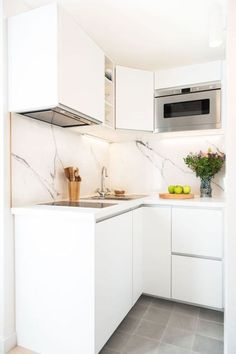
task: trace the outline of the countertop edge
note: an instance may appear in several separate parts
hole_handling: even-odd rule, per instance
[[[159,206],[186,207],[207,208],[211,208],[224,209],[226,205],[226,201],[224,199],[216,198],[197,198],[185,200],[166,200],[151,196],[149,196],[144,198],[136,199],[129,201],[113,201],[114,205],[106,208],[101,209],[89,208],[81,208],[63,207],[57,206],[37,205],[17,207],[12,207],[10,212],[14,215],[56,215],[54,214],[62,215],[66,217],[79,217],[79,219],[97,221],[114,216],[118,214],[132,210],[143,206],[152,207]]]

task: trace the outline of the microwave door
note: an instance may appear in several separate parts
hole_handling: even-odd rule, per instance
[[[209,90],[211,91],[198,92],[186,94],[158,97],[155,99],[156,117],[156,129],[159,131],[190,130],[201,129],[218,128],[220,125],[220,90]]]

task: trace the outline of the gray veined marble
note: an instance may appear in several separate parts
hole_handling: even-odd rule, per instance
[[[112,177],[113,186],[121,186],[121,181],[123,181],[122,187],[128,190],[132,193],[155,193],[158,191],[165,191],[169,184],[191,184],[192,190],[195,194],[199,194],[200,180],[185,164],[183,158],[190,152],[197,152],[201,150],[206,151],[209,147],[215,150],[220,150],[224,151],[224,137],[219,135],[217,136],[180,137],[160,139],[154,136],[146,141],[140,140],[119,144],[112,144],[110,148]],[[215,178],[213,182],[213,195],[222,197],[224,189],[223,176],[224,178],[224,171],[221,171]]]
[[[145,142],[141,140],[110,144],[83,136],[70,130],[56,127],[13,114],[12,121],[12,205],[17,206],[68,198],[67,182],[64,175],[64,167],[73,165],[79,167],[82,179],[81,190],[81,196],[92,195],[100,184],[100,175],[102,166],[106,166],[109,171],[109,177],[106,184],[108,188],[123,189],[130,194],[151,194],[166,190],[169,184],[189,184],[195,194],[199,194],[200,181],[184,163],[183,158],[190,152],[196,152],[200,150],[206,150],[210,147],[224,151],[224,141],[223,136],[191,137],[180,137],[165,139],[159,139],[154,136]],[[213,196],[222,196],[224,188],[223,178],[224,170],[216,176],[213,182]]]
[[[67,182],[64,173],[64,167],[69,166],[78,166],[82,177],[81,191],[81,195],[91,195],[99,185],[101,166],[109,166],[109,146],[106,142],[102,142],[87,138],[68,129],[63,129],[36,121],[14,114],[12,114],[12,205],[18,206],[68,198],[68,191]],[[107,184],[109,187],[109,180]]]
[[[163,179],[165,179],[165,166],[167,163],[171,164],[174,168],[179,169],[182,173],[187,174],[193,174],[193,172],[189,170],[185,169],[180,166],[177,165],[174,161],[167,157],[163,155],[157,150],[151,147],[149,143],[144,143],[144,142],[140,140],[136,140],[136,145],[140,152],[144,154],[145,157],[149,159],[149,160],[154,166],[158,168],[160,172]],[[160,160],[160,165],[158,164],[158,160]],[[155,157],[157,157],[157,161],[155,161]],[[145,152],[146,149],[146,154]]]
[[[56,197],[61,195],[60,194],[60,193],[55,190],[53,183],[51,183],[48,181],[35,170],[34,169],[24,158],[20,156],[13,153],[11,154],[13,158],[13,159],[21,164],[30,171],[31,171],[35,178],[39,180],[39,181],[49,194],[52,199],[55,200]],[[51,174],[52,180],[56,179],[55,178],[53,174]]]

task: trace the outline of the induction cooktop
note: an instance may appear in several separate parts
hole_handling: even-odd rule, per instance
[[[52,202],[41,204],[39,205],[57,206],[77,207],[88,208],[103,208],[116,205],[117,204],[111,203],[96,202],[72,201],[55,201],[57,202]]]

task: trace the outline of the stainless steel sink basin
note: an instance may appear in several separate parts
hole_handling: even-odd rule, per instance
[[[93,196],[88,198],[84,198],[84,199],[93,200],[114,200],[119,201],[117,200],[126,201],[142,198],[146,196],[144,195],[125,195],[121,196],[109,195],[104,196],[106,197],[97,196]]]

